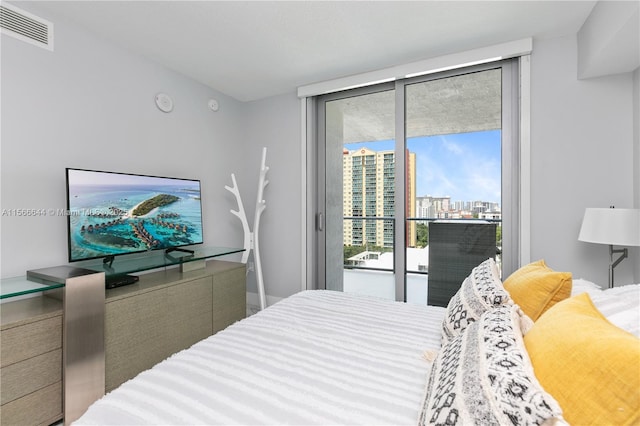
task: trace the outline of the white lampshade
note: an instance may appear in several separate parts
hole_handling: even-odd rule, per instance
[[[586,208],[579,236],[580,241],[621,246],[640,246],[640,209],[598,208]]]

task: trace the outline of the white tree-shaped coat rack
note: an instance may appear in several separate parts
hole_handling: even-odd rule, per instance
[[[241,262],[246,264],[250,253],[253,249],[256,277],[261,311],[266,307],[266,297],[263,279],[259,249],[259,224],[261,215],[266,208],[266,203],[263,197],[263,192],[269,181],[265,179],[269,168],[265,165],[267,148],[263,147],[260,170],[259,181],[253,227],[253,233],[250,229],[237,184],[235,176],[232,172],[231,176],[233,187],[225,186],[225,188],[235,196],[238,206],[238,210],[230,210],[231,213],[240,219],[244,232],[244,250]]]

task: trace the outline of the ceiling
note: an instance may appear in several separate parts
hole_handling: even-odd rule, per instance
[[[405,118],[405,130],[407,138],[500,129],[502,125],[502,74],[500,69],[488,69],[488,70],[412,84],[406,87]],[[326,107],[327,131],[345,143],[391,140],[395,138],[395,92],[390,90],[363,95],[338,99],[328,102]]]
[[[41,10],[48,10],[148,58],[241,101],[251,101],[293,91],[300,86],[323,81],[528,37],[545,38],[577,33],[596,3],[591,1],[285,1],[41,1],[32,3]],[[29,2],[13,2],[26,7]]]

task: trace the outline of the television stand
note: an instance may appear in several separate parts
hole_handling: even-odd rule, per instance
[[[105,278],[105,288],[110,289],[132,284],[133,284],[139,281],[139,277],[134,275],[122,274],[124,275],[107,275]]]
[[[12,392],[22,397],[1,404],[1,424],[52,424],[64,417],[65,426],[78,419],[91,404],[113,388],[174,353],[244,317],[246,312],[246,270],[244,264],[214,260],[205,268],[183,274],[182,267],[203,260],[241,252],[245,249],[222,247],[201,247],[192,255],[173,260],[159,250],[142,256],[122,256],[110,266],[101,257],[75,266],[67,265],[27,271],[26,277],[0,280],[0,298],[3,302],[0,321],[3,362],[14,361],[8,374],[2,364],[2,384],[7,374],[16,379]],[[143,275],[137,285],[105,290],[105,276],[133,274],[160,268],[166,269]],[[47,290],[47,295],[12,301],[6,299]],[[12,368],[27,358],[29,363]],[[30,322],[33,316],[37,325]]]
[[[177,251],[190,254],[195,254],[195,251],[194,250],[186,249],[178,247],[172,247],[165,250],[165,254],[169,254],[172,252]]]
[[[181,273],[204,268],[206,259],[243,252],[245,250],[240,248],[218,247],[209,246],[191,249],[176,247],[150,251],[126,256],[120,256],[111,264],[103,258],[90,260],[82,262],[78,262],[78,265],[97,272],[105,272],[107,276],[116,275],[135,274],[144,271],[175,266],[180,266]]]
[[[113,263],[115,256],[113,255],[108,255],[103,258],[103,264],[109,266],[107,267],[111,267]]]
[[[206,258],[195,259],[195,251],[178,247],[172,247],[165,250],[165,257],[169,259],[174,262],[179,262],[181,272],[187,272],[199,269],[205,268],[206,264]],[[175,257],[170,253],[174,252],[186,253],[186,256],[181,256]],[[185,263],[186,260],[189,263]]]

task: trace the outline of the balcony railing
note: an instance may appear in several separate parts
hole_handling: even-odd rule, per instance
[[[394,278],[395,252],[393,241],[396,218],[392,216],[373,217],[351,216],[342,219],[351,222],[353,231],[351,245],[345,243],[344,276],[344,290],[392,299],[395,299],[395,282]],[[407,259],[405,286],[406,297],[408,302],[426,304],[428,291],[428,249],[421,247],[407,247],[407,250],[424,250],[424,253],[409,252],[405,255]],[[501,219],[444,219],[448,222],[462,221],[469,222],[488,222],[497,223],[496,241],[497,247],[496,261],[500,265],[501,231]],[[371,223],[383,221],[383,224],[375,224],[376,228],[383,225],[383,241],[376,240],[379,235],[371,232]],[[419,224],[427,225],[442,218],[409,218],[406,220]],[[354,250],[357,245],[361,247]],[[349,236],[345,234],[345,239]]]

